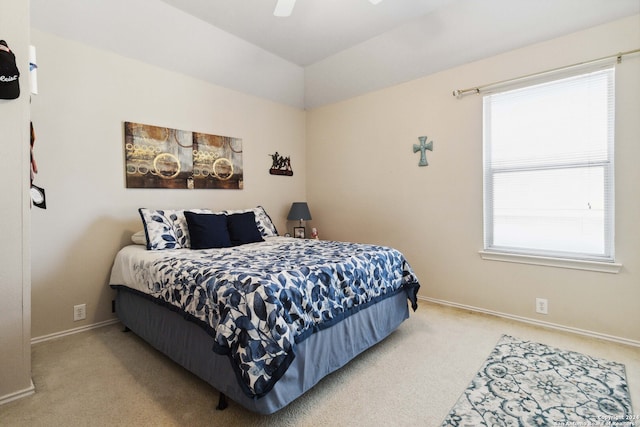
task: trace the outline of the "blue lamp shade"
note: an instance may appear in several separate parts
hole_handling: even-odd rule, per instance
[[[289,220],[297,220],[304,221],[312,219],[309,208],[306,202],[293,202],[287,218]]]

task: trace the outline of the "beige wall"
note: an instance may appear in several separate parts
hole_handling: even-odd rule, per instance
[[[32,115],[37,133],[36,154],[41,170],[35,182],[47,190],[48,210],[32,209],[33,337],[39,337],[111,319],[112,292],[106,285],[114,254],[141,225],[136,209],[142,206],[154,208],[205,207],[220,209],[264,205],[282,232],[290,202],[307,198],[322,238],[382,243],[398,247],[406,254],[422,281],[421,296],[639,341],[640,255],[640,205],[636,187],[640,179],[638,136],[640,57],[627,57],[617,70],[617,156],[616,181],[617,259],[625,265],[617,275],[480,260],[478,252],[482,247],[481,97],[472,96],[458,101],[450,95],[452,90],[526,74],[638,47],[640,18],[634,17],[425,77],[415,81],[307,112],[245,95],[32,29],[32,42],[38,49],[40,92],[32,101]],[[245,190],[152,190],[126,189],[124,183],[122,133],[122,121],[132,121],[244,138]],[[293,178],[269,176],[270,154],[275,151],[292,156],[294,172]],[[418,156],[410,151],[420,134],[434,140],[434,152],[428,152],[429,167],[417,167]],[[536,296],[549,299],[549,316],[536,315],[533,308]],[[87,321],[72,322],[72,306],[87,303]]]
[[[421,279],[421,296],[451,303],[564,326],[640,342],[640,199],[638,190],[640,181],[640,119],[640,55],[626,57],[616,70],[616,259],[624,265],[620,274],[611,274],[481,260],[478,253],[483,244],[482,199],[482,109],[481,96],[469,96],[457,101],[452,95],[453,90],[498,81],[584,61],[640,47],[640,15],[445,71],[397,86],[310,111],[307,115],[307,194],[316,225],[324,238],[379,243],[394,246],[403,251]],[[418,167],[419,154],[412,154],[412,146],[422,134],[434,142],[433,152],[427,152],[429,167]],[[535,314],[535,297],[548,298],[549,315]]]
[[[5,39],[15,54],[20,73],[21,96],[15,100],[0,100],[0,158],[2,162],[2,178],[0,182],[0,219],[2,240],[0,240],[0,403],[30,393],[33,388],[31,380],[30,323],[30,269],[29,239],[30,225],[28,220],[29,206],[29,88],[28,72],[29,20],[29,3],[12,0],[0,0],[0,39]]]
[[[33,323],[32,336],[36,338],[112,319],[111,304],[113,293],[107,286],[112,261],[118,249],[129,242],[130,234],[142,228],[137,208],[194,208],[233,209],[263,205],[280,230],[284,230],[290,202],[305,198],[305,116],[303,111],[239,93],[32,29],[32,43],[37,47],[40,93],[32,100],[32,115],[37,135],[35,154],[40,170],[34,183],[46,189],[47,210],[32,209],[33,296],[32,301]],[[243,138],[244,190],[189,190],[125,189],[123,121],[127,121]],[[291,156],[294,177],[271,176],[268,172],[272,162],[269,154],[276,152]],[[87,320],[73,322],[73,305],[87,303]]]

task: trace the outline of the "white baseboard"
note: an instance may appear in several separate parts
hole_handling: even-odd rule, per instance
[[[505,313],[498,312],[481,308],[433,298],[418,296],[418,299],[437,304],[480,313],[491,315],[516,321],[553,329],[576,334],[604,340],[636,347],[640,347],[640,341],[614,336],[586,330],[528,318]]]
[[[35,387],[33,382],[31,379],[30,383],[30,387],[26,389],[14,392],[4,396],[0,396],[0,406],[10,402],[16,400],[35,394]]]
[[[117,319],[113,319],[104,321],[67,330],[51,334],[33,338],[31,340],[31,345],[70,335],[109,325],[114,324],[120,321]]]
[[[562,331],[618,343],[635,347],[640,347],[640,341],[600,333],[538,320],[467,305],[418,295],[418,299],[437,304],[456,308],[495,316],[533,325],[549,328]],[[62,337],[113,324],[118,323],[118,318],[92,324],[31,339],[31,345]],[[2,402],[3,397],[0,397],[0,405]]]

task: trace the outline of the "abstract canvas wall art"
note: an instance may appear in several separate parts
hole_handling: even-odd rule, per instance
[[[204,189],[243,189],[242,139],[181,130],[129,122],[125,122],[124,128],[126,188]]]

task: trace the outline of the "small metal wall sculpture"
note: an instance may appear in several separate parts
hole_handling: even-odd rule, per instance
[[[420,157],[419,166],[428,166],[426,155],[426,150],[433,151],[433,140],[426,144],[427,136],[419,136],[418,138],[421,144],[413,144],[413,153],[420,151]]]
[[[277,151],[273,154],[269,156],[272,158],[272,165],[270,169],[269,173],[273,175],[279,175],[292,176],[293,172],[291,166],[290,156],[285,157],[281,156]]]

